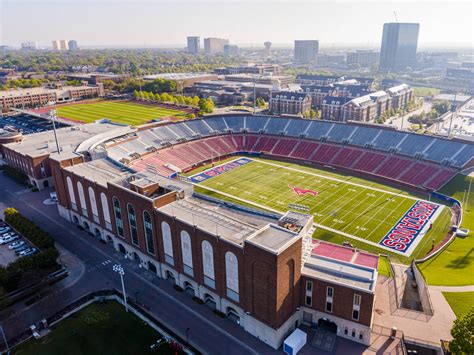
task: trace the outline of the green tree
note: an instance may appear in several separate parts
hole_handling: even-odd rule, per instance
[[[453,354],[474,354],[474,307],[472,307],[470,311],[466,314],[462,316],[455,320],[451,332],[453,339],[450,344],[450,349]]]
[[[133,95],[135,99],[138,99],[140,96],[139,92],[136,90],[134,90]]]
[[[201,99],[200,99],[198,104],[200,112],[204,114],[208,113],[212,113],[214,109],[214,103],[211,98],[203,99],[205,98]]]

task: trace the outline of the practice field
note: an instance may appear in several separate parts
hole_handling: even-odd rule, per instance
[[[89,103],[60,106],[56,108],[57,115],[67,119],[89,123],[101,119],[109,119],[113,122],[122,124],[139,125],[144,124],[154,119],[159,119],[168,116],[183,116],[187,113],[181,111],[131,102],[115,101],[99,101]]]
[[[192,182],[211,194],[217,193],[241,202],[274,211],[281,212],[306,206],[314,218],[315,223],[321,228],[358,241],[407,257],[415,250],[438,216],[443,211],[444,206],[428,202],[393,189],[385,189],[379,185],[371,183],[363,184],[360,179],[354,180],[315,169],[304,169],[296,165],[288,165],[278,162],[245,158],[239,158],[232,161],[188,177]]]

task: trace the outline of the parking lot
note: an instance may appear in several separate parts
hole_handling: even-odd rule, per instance
[[[23,134],[28,134],[41,132],[51,130],[53,129],[52,122],[46,119],[28,115],[21,114],[19,115],[0,117],[0,128],[9,125],[21,130]],[[56,121],[56,128],[67,126],[64,124]]]
[[[38,251],[35,247],[33,247],[29,241],[20,235],[15,232],[8,224],[1,220],[0,221],[0,266],[6,266],[17,259],[22,256],[28,256],[32,255]]]

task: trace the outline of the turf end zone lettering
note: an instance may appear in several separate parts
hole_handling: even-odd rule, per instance
[[[405,254],[409,251],[411,246],[418,244],[417,238],[425,231],[426,227],[431,228],[431,219],[440,207],[440,205],[424,201],[417,201],[382,239],[379,244],[386,248],[390,249],[399,253]]]
[[[204,181],[213,177],[235,169],[241,166],[252,162],[252,159],[246,158],[239,158],[230,162],[208,169],[200,173],[194,175],[189,178],[194,183],[199,183]]]

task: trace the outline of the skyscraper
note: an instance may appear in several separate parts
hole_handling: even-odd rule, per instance
[[[68,43],[68,49],[72,51],[79,50],[78,45],[76,40],[69,40]]]
[[[224,46],[224,55],[231,56],[237,56],[239,53],[239,49],[237,45],[233,45],[227,44],[225,45]]]
[[[316,60],[319,48],[319,40],[295,40],[294,45],[294,62],[305,64],[309,63],[317,61]]]
[[[398,71],[403,70],[410,66],[416,65],[416,57],[419,29],[419,24],[415,23],[384,23],[380,57],[380,72]]]
[[[209,55],[220,54],[224,53],[224,45],[229,44],[229,40],[227,39],[215,38],[206,38],[205,37],[204,42],[205,53]]]
[[[58,51],[64,50],[68,50],[69,46],[68,45],[68,41],[66,40],[53,40],[52,43],[53,50],[60,50]]]
[[[266,41],[265,43],[264,41],[265,51],[265,56],[267,56],[267,57],[271,55],[271,49],[272,43],[268,41]]]
[[[189,36],[191,37],[187,37],[187,52],[191,54],[198,54],[200,51],[200,37],[194,36]]]

